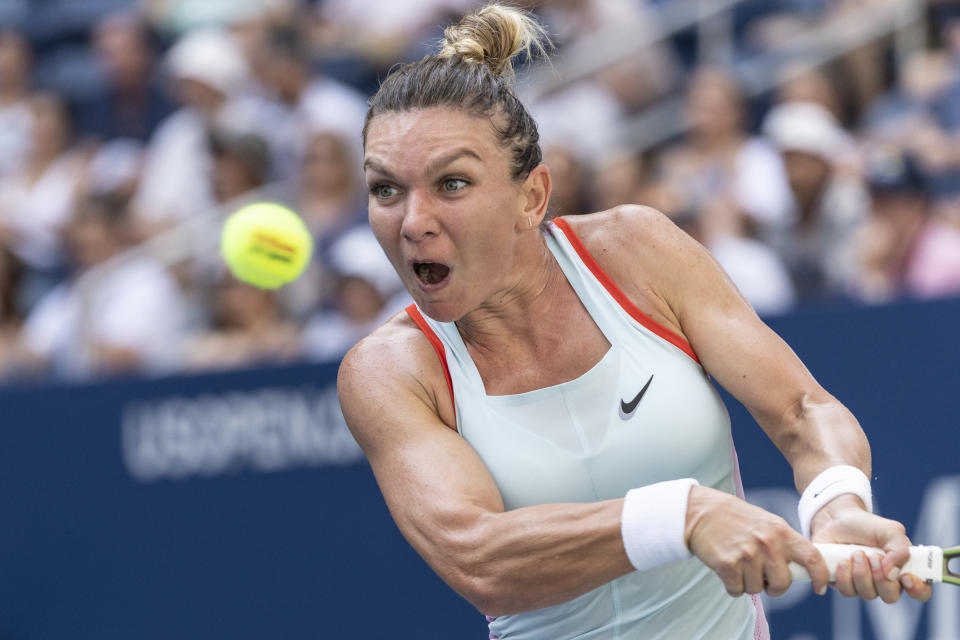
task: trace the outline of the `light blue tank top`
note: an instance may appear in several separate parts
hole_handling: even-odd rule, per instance
[[[622,497],[632,488],[676,478],[694,477],[703,485],[731,493],[741,493],[727,410],[689,345],[682,338],[653,321],[633,305],[592,258],[566,222],[560,218],[549,224],[544,240],[585,307],[612,347],[594,367],[574,380],[517,395],[488,396],[479,373],[454,323],[438,323],[411,307],[409,311],[442,356],[454,400],[458,431],[480,455],[500,490],[506,510],[547,503],[591,502]],[[627,575],[562,604],[519,614],[489,618],[490,637],[503,640],[618,639],[756,639],[769,637],[757,597],[730,598],[718,577],[695,557]]]

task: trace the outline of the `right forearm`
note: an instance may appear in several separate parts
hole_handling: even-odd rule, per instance
[[[484,613],[491,615],[512,614],[565,602],[632,571],[632,567],[624,550],[620,527],[623,499],[592,503],[551,504],[528,507],[500,513],[487,513],[478,518],[469,535],[459,536],[455,549],[456,577],[448,581]]]

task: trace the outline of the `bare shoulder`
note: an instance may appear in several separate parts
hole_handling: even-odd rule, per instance
[[[674,253],[695,251],[698,244],[661,212],[650,207],[639,205],[622,205],[612,209],[587,215],[564,218],[582,240],[584,244],[599,261],[604,254],[615,260],[620,257],[641,258],[652,253],[657,257],[663,257],[657,254],[667,253],[678,258]]]
[[[659,323],[683,335],[678,310],[685,283],[702,269],[714,269],[713,262],[705,248],[675,225],[667,216],[653,208],[639,205],[622,205],[609,210],[582,216],[564,218],[596,261],[625,294],[639,309]]]
[[[387,420],[377,420],[376,416],[394,416],[404,412],[428,411],[455,430],[454,410],[439,356],[423,333],[405,312],[401,312],[354,346],[342,360],[338,375],[338,392],[342,409],[348,424],[361,445],[378,430],[387,426]]]

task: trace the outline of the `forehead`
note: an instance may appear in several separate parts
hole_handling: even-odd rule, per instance
[[[430,108],[410,111],[381,113],[371,121],[368,129],[365,150],[365,161],[369,160],[392,170],[421,168],[432,160],[461,149],[468,149],[474,152],[485,162],[509,162],[508,152],[499,142],[489,118],[469,114],[459,110],[446,108]]]

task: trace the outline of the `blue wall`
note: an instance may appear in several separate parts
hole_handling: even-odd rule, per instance
[[[337,638],[486,638],[484,618],[438,580],[400,537],[386,510],[368,467],[342,425],[333,388],[334,364],[154,380],[120,381],[83,386],[0,389],[0,639]],[[958,433],[955,407],[960,386],[960,300],[876,309],[808,313],[771,321],[823,384],[855,412],[872,441],[878,508],[905,523],[916,542],[947,545],[960,543],[960,456],[938,440]],[[782,598],[767,603],[774,638],[953,639],[960,628],[960,600],[946,588],[937,588],[932,603],[889,605],[810,595],[800,584]],[[748,498],[793,518],[796,499],[787,465],[739,404],[729,402]]]

